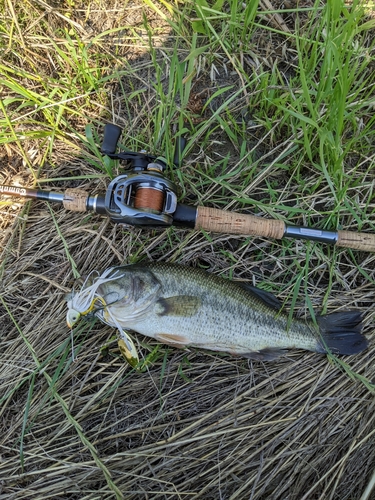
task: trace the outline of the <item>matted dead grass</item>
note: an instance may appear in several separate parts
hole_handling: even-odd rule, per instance
[[[193,350],[186,352],[160,346],[155,359],[144,373],[136,373],[121,359],[112,329],[101,324],[82,324],[72,336],[65,323],[66,305],[63,295],[78,285],[71,270],[75,265],[82,277],[95,268],[99,270],[141,257],[153,260],[178,261],[192,266],[205,265],[210,271],[272,287],[284,284],[280,298],[290,302],[295,268],[306,259],[306,242],[297,242],[286,251],[282,244],[256,239],[202,234],[175,228],[165,231],[124,229],[96,216],[84,217],[41,202],[14,204],[0,207],[2,280],[0,286],[0,419],[0,499],[56,499],[248,499],[299,500],[322,499],[371,499],[371,482],[375,468],[375,404],[373,394],[358,377],[375,382],[372,309],[375,296],[374,255],[340,252],[340,266],[333,273],[337,283],[328,302],[330,310],[357,306],[363,311],[370,347],[365,353],[345,359],[357,378],[352,379],[323,356],[296,351],[277,361],[263,363]],[[309,246],[311,269],[307,285],[312,303],[319,309],[330,274],[330,252]],[[46,178],[68,177],[72,169],[90,177],[96,170],[70,153],[66,145],[56,142],[54,151],[56,167],[43,170]],[[27,182],[24,164],[16,161],[16,149],[2,150],[2,180],[19,175]],[[106,179],[66,182],[92,192],[105,189]],[[134,336],[142,357],[148,355],[157,344],[139,335]],[[187,170],[203,155],[198,150],[193,158],[185,160]],[[303,297],[296,305],[297,315],[306,313]],[[206,202],[218,189],[214,184],[202,197]],[[99,29],[113,27],[108,13]],[[297,186],[289,186],[288,197],[298,196]],[[115,88],[111,97],[112,104],[121,99]],[[352,260],[361,260],[362,275]],[[266,186],[254,182],[254,189],[264,190]],[[324,191],[319,195],[322,203],[328,195]],[[63,189],[62,184],[56,181],[55,188]],[[236,167],[234,158],[228,169]]]

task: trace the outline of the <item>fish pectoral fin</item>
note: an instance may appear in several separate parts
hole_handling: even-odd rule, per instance
[[[192,316],[197,313],[201,305],[201,299],[195,296],[182,295],[165,298],[163,297],[157,301],[157,308],[158,306],[157,314],[160,316],[178,316],[187,317]]]
[[[181,335],[173,334],[161,333],[155,335],[155,339],[160,342],[163,343],[167,344],[173,347],[179,348],[183,348],[189,343],[189,339]]]
[[[251,352],[245,353],[240,353],[241,356],[251,359],[262,361],[271,361],[277,358],[285,355],[288,353],[288,349],[278,348],[266,348],[258,351]]]

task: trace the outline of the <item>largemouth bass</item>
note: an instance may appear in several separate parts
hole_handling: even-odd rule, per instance
[[[358,311],[350,310],[316,317],[317,325],[311,320],[293,320],[288,327],[288,317],[281,312],[281,304],[272,294],[257,288],[219,277],[202,270],[174,264],[160,263],[150,263],[109,268],[102,274],[83,286],[82,290],[72,296],[68,303],[67,324],[71,329],[83,315],[93,314],[106,324],[122,329],[129,329],[155,339],[160,342],[181,348],[190,347],[227,352],[232,354],[257,359],[270,360],[286,353],[288,349],[297,348],[320,353],[332,352],[336,354],[352,355],[367,348],[367,340],[361,332],[361,315]]]

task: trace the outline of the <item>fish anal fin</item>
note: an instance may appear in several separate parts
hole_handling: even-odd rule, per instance
[[[189,339],[181,335],[164,333],[160,333],[155,335],[155,339],[160,342],[171,346],[177,348],[183,348],[189,343]]]
[[[201,305],[201,299],[195,296],[181,295],[165,298],[160,298],[157,302],[159,310],[157,312],[159,316],[177,316],[188,317],[192,316],[197,313]]]
[[[271,347],[269,348],[265,348],[258,351],[251,352],[245,353],[239,353],[239,355],[250,359],[262,361],[271,361],[276,359],[287,354],[289,349],[280,348],[276,347],[275,348]]]

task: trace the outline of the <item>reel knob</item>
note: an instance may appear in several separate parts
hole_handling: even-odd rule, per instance
[[[103,136],[103,140],[101,148],[101,152],[106,155],[111,155],[115,154],[117,147],[118,142],[122,132],[122,129],[118,126],[114,124],[106,124],[104,128]]]

